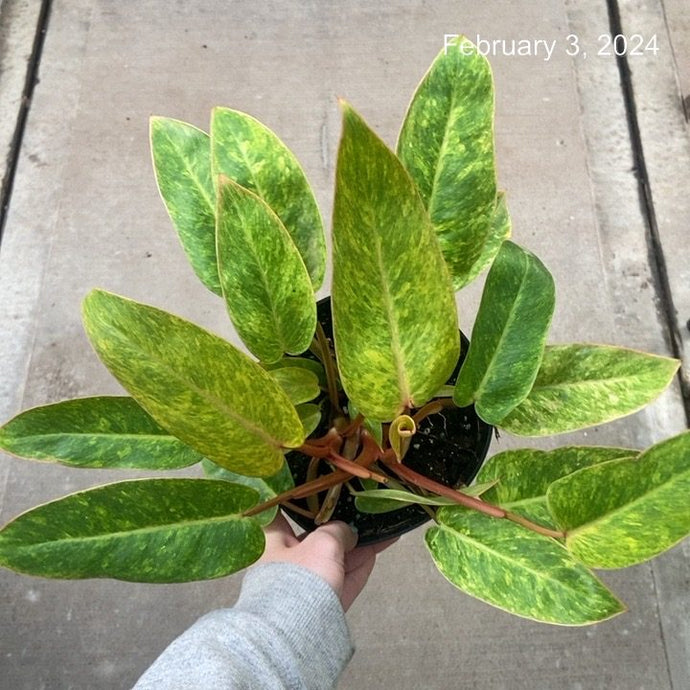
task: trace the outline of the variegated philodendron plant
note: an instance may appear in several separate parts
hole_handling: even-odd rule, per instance
[[[222,299],[238,334],[253,356],[182,318],[101,290],[90,292],[82,306],[85,329],[98,355],[132,397],[95,397],[62,402],[24,411],[0,429],[0,447],[14,455],[77,467],[175,469],[201,463],[207,478],[159,478],[124,481],[86,490],[36,508],[12,520],[0,533],[0,563],[19,572],[57,578],[109,577],[146,582],[179,582],[223,576],[252,564],[264,551],[263,531],[280,506],[307,497],[317,523],[328,519],[332,508],[319,502],[335,486],[356,494],[358,509],[374,513],[408,504],[424,504],[436,522],[425,534],[428,548],[442,575],[463,591],[515,614],[550,623],[583,625],[612,617],[625,608],[589,568],[620,568],[645,561],[675,545],[690,531],[690,432],[671,438],[643,451],[613,447],[564,447],[553,450],[509,450],[493,456],[480,471],[475,486],[454,490],[408,468],[404,456],[420,420],[449,406],[473,406],[483,421],[516,435],[545,436],[599,424],[639,410],[664,391],[677,372],[676,360],[607,345],[545,345],[555,301],[552,277],[537,257],[509,240],[510,222],[503,194],[496,189],[493,134],[493,81],[488,63],[465,38],[438,55],[414,95],[393,153],[349,104],[342,102],[343,128],[337,159],[333,220],[332,343],[316,319],[315,294],[324,280],[326,256],[322,219],[301,166],[275,133],[247,114],[226,108],[213,109],[209,134],[180,121],[155,116],[151,122],[152,158],[161,195],[194,271],[206,287]],[[455,386],[446,385],[460,354],[455,292],[489,268],[468,351]],[[295,487],[284,457],[297,448],[327,470]]]

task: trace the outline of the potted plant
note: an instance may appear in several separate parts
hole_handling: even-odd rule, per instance
[[[482,464],[494,429],[525,436],[547,436],[599,424],[641,409],[667,387],[679,367],[676,360],[612,346],[588,344],[545,345],[554,306],[554,280],[537,257],[509,240],[510,222],[504,195],[497,190],[493,146],[493,84],[489,65],[470,42],[460,36],[437,57],[412,98],[395,151],[389,150],[352,107],[342,101],[343,131],[338,153],[333,216],[333,279],[330,299],[317,305],[314,296],[324,280],[326,253],[321,216],[300,164],[273,132],[247,114],[221,107],[213,110],[209,135],[188,124],[163,117],[151,119],[153,163],[161,195],[196,275],[222,300],[249,354],[178,316],[98,289],[84,298],[83,323],[97,354],[132,397],[100,397],[71,400],[25,411],[0,428],[0,448],[19,456],[80,467],[175,469],[201,464],[207,476],[128,480],[79,492],[21,514],[0,531],[0,564],[23,573],[58,578],[110,577],[141,582],[176,582],[221,577],[254,563],[264,549],[263,530],[281,506],[308,528],[336,517],[354,523],[364,540],[377,540],[433,519],[425,538],[432,557],[445,577],[465,592],[512,613],[546,622],[576,625],[600,621],[623,611],[623,605],[589,569],[629,567],[667,550],[689,533],[690,432],[645,449],[567,446],[550,451],[527,449],[503,451]],[[469,346],[459,333],[455,293],[489,268]]]

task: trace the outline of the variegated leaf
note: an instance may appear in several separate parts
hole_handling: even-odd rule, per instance
[[[151,479],[116,483],[77,493],[38,507],[20,516],[4,527],[0,533],[0,564],[26,574],[68,579],[108,577],[131,581],[156,583],[183,582],[220,577],[244,568],[256,560],[264,550],[264,538],[260,525],[255,519],[242,517],[242,512],[256,504],[259,495],[250,488],[221,481],[198,479]]]
[[[426,543],[440,572],[453,584],[469,594],[511,613],[538,621],[568,625],[584,625],[607,619],[623,611],[624,606],[591,571],[572,557],[564,547],[555,540],[528,530],[507,520],[494,518],[460,508],[441,508],[436,515],[440,526],[430,528],[426,535]]]
[[[295,485],[288,466],[285,462],[277,473],[268,477],[250,477],[238,474],[225,469],[204,458],[202,465],[205,475],[212,479],[222,480],[246,486],[256,491],[259,496],[259,502],[264,502],[273,498],[277,495],[290,489]],[[278,505],[252,516],[263,526],[267,526],[272,522],[278,512]]]
[[[490,424],[498,423],[529,394],[539,369],[555,302],[555,290],[552,276],[536,256],[507,240],[502,245],[488,275],[474,327],[467,357],[462,366],[456,385],[454,400],[459,407],[466,407],[476,400],[475,407],[480,417]]]
[[[333,223],[334,263],[332,303],[336,352],[344,390],[360,412],[375,421],[391,421],[407,407],[419,407],[430,399],[452,372],[459,354],[459,340],[455,302],[449,277],[426,213],[412,181],[398,160],[350,106],[343,103],[343,132],[338,155]]]
[[[459,289],[481,270],[474,266],[479,262],[492,230],[492,220],[496,199],[496,182],[493,127],[494,105],[494,86],[489,62],[466,37],[459,37],[440,53],[418,87],[407,112],[397,146],[398,155],[416,183],[429,213],[451,273],[455,289]]]
[[[496,199],[496,205],[492,216],[490,228],[485,240],[479,259],[474,263],[467,276],[466,282],[468,283],[474,280],[482,271],[491,266],[499,251],[503,242],[510,238],[512,229],[511,219],[508,211],[504,192],[499,192]]]
[[[310,403],[305,403],[296,406],[296,410],[302,423],[305,437],[310,437],[311,435],[318,427],[322,417],[321,407],[318,405]]]
[[[547,451],[532,449],[508,450],[493,456],[482,467],[476,478],[478,482],[497,481],[496,485],[483,496],[484,500],[515,512],[548,527],[557,528],[555,523],[548,510],[546,498],[548,488],[553,482],[582,468],[616,459],[635,457],[640,452],[624,448],[585,446],[569,446]]]
[[[150,122],[151,147],[155,172],[159,190],[182,245],[195,273],[207,288],[220,296],[221,290],[216,257],[215,226],[215,193],[211,175],[211,153],[209,135],[190,124],[169,118],[153,117]]]
[[[202,456],[165,430],[130,397],[92,397],[65,401],[24,411],[0,428],[0,448],[21,457],[58,462],[69,466],[97,468],[176,469],[200,462]]]
[[[604,568],[622,568],[645,561],[670,548],[690,533],[690,431],[654,445],[636,458],[615,460],[583,469],[554,482],[548,490],[547,498],[550,510],[561,527],[567,531],[566,546],[580,560],[591,567]]]
[[[356,507],[361,512],[374,514],[390,512],[412,504],[434,506],[456,506],[458,502],[446,497],[433,495],[423,496],[415,494],[408,491],[393,489],[378,489],[353,492]],[[492,486],[494,482],[472,485],[471,487],[462,488],[461,493],[472,496],[480,496]]]
[[[94,290],[84,299],[83,312],[85,329],[97,353],[111,372],[149,414],[182,441],[222,466],[238,473],[259,476],[272,475],[283,465],[282,449],[300,446],[304,439],[302,425],[292,403],[282,389],[261,366],[227,342],[191,323],[161,310],[104,291]]]
[[[310,278],[298,251],[280,220],[260,197],[222,175],[219,181],[216,236],[219,272],[223,295],[229,314],[238,333],[249,350],[260,359],[267,362],[276,362],[286,353],[298,354],[306,350],[311,342],[316,328],[316,310]]]
[[[528,396],[509,415],[499,422],[500,427],[516,435],[539,436],[567,432],[607,422],[637,411],[655,399],[668,385],[677,371],[679,364],[677,360],[613,346],[586,344],[547,346],[533,387]]]
[[[270,371],[271,375],[283,389],[290,399],[294,406],[311,401],[321,393],[317,377],[313,372],[301,367],[283,367]]]
[[[296,246],[309,273],[314,291],[320,287],[324,277],[326,254],[322,220],[312,191],[303,170],[294,155],[270,129],[249,115],[232,109],[216,107],[212,112],[211,125],[211,144],[214,179],[219,174],[225,175],[243,187],[252,191],[264,200],[280,219]]]

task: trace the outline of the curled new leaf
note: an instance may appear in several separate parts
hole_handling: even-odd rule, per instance
[[[414,419],[408,415],[400,415],[391,422],[389,429],[389,441],[399,463],[405,455],[409,447],[411,437],[416,433],[416,425]]]

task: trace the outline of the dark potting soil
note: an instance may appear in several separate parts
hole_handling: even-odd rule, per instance
[[[404,459],[404,464],[425,476],[452,487],[470,483],[477,474],[488,451],[494,428],[482,421],[476,414],[474,406],[464,408],[445,408],[440,412],[429,416],[421,422]],[[343,520],[355,528],[359,536],[358,545],[371,544],[397,536],[413,529],[429,520],[429,514],[419,506],[406,506],[392,512],[376,514],[361,513],[356,509],[354,498],[344,485],[331,520]],[[296,485],[304,483],[310,458],[295,450],[285,455]],[[328,338],[332,338],[332,324],[329,298],[318,303],[318,317]],[[311,531],[316,528],[312,520],[293,511],[282,508],[301,528]],[[448,380],[448,384],[454,384],[469,344],[461,333],[461,355],[454,371]],[[329,423],[325,419],[315,433],[317,437],[327,432]],[[321,474],[330,473],[326,462],[320,462]],[[359,490],[359,480],[353,478],[352,485]],[[294,502],[307,509],[306,500]],[[319,495],[319,503],[324,499],[325,492]],[[302,357],[316,358],[309,352]],[[328,406],[328,401],[324,398],[321,405]]]

